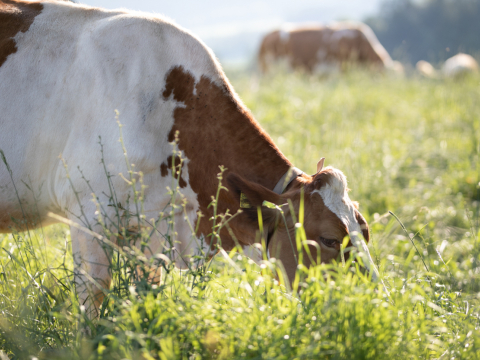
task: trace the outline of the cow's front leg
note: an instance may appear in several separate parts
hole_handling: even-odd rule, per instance
[[[72,246],[74,261],[74,277],[80,305],[85,307],[86,314],[91,319],[99,316],[99,308],[103,301],[104,297],[104,291],[109,289],[111,280],[111,271],[110,267],[111,261],[111,252],[109,248],[99,240],[81,230],[71,227]]]

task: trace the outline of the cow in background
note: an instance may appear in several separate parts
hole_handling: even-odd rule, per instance
[[[290,68],[304,70],[310,73],[317,72],[326,72],[343,70],[349,66],[358,66],[377,70],[390,69],[403,73],[403,68],[400,63],[393,61],[388,53],[378,40],[371,28],[363,23],[345,22],[339,22],[328,26],[324,26],[319,24],[294,27],[273,31],[265,36],[262,40],[258,55],[258,61],[261,72],[266,73],[274,62],[285,60]]]
[[[470,55],[462,53],[457,54],[446,60],[441,69],[441,72],[437,72],[437,71],[429,62],[422,60],[418,61],[416,65],[416,69],[419,74],[425,77],[430,78],[438,78],[442,76],[446,78],[457,78],[471,73],[475,73],[479,71],[479,66],[476,60]]]
[[[448,59],[444,64],[442,68],[443,74],[447,77],[457,77],[465,75],[471,73],[475,73],[479,71],[479,66],[476,60],[470,55],[462,53],[460,53]]]

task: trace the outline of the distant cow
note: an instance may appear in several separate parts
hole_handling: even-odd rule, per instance
[[[348,234],[353,245],[360,249],[367,267],[372,262],[367,247],[358,234],[369,240],[367,223],[347,194],[347,182],[343,172],[319,163],[317,174],[310,176],[295,168],[256,121],[235,93],[210,49],[189,32],[158,16],[123,10],[109,11],[67,2],[0,0],[0,154],[6,165],[0,162],[0,232],[29,229],[54,222],[49,211],[77,222],[77,215],[85,214],[84,222],[97,232],[101,232],[96,205],[91,201],[93,188],[107,216],[115,219],[115,209],[108,205],[109,184],[104,171],[127,174],[124,155],[120,147],[118,126],[112,116],[117,108],[123,128],[123,142],[136,171],[143,173],[145,215],[150,219],[169,206],[171,198],[166,189],[176,179],[187,202],[185,214],[181,206],[175,214],[175,261],[183,267],[195,253],[212,251],[213,208],[208,206],[218,187],[219,165],[225,166],[228,191],[221,191],[217,213],[237,213],[242,198],[244,212],[229,222],[230,232],[225,228],[221,234],[221,245],[227,250],[234,248],[236,241],[246,249],[258,240],[257,207],[261,208],[268,254],[282,261],[289,279],[294,279],[297,264],[289,237],[294,237],[295,225],[288,206],[282,206],[287,218],[287,226],[282,225],[277,210],[261,205],[266,201],[281,206],[291,200],[297,212],[304,193],[306,237],[314,241],[309,246],[314,259],[321,248],[321,262],[328,262],[338,257],[342,240]],[[102,298],[101,291],[88,282],[92,277],[105,287],[109,287],[108,257],[97,240],[87,233],[72,225],[71,232],[77,288],[81,302],[92,304],[91,292],[96,293],[92,303],[98,306]],[[120,175],[109,178],[116,193],[115,201],[127,207],[130,186]],[[164,240],[160,234],[167,234],[169,223],[160,223],[150,245],[153,251],[161,251]],[[171,143],[179,133],[178,145],[184,160],[181,174],[171,168],[182,163],[172,155]],[[199,211],[203,214],[195,234],[184,218],[195,226]],[[66,176],[60,153],[70,168],[70,179]],[[98,143],[100,135],[103,146],[104,169]],[[129,226],[139,226],[134,218]]]
[[[460,53],[448,59],[443,66],[442,70],[445,76],[450,77],[456,77],[464,75],[470,73],[478,72],[479,67],[477,62],[471,55]]]
[[[416,63],[416,69],[419,74],[425,77],[429,78],[433,78],[437,77],[437,72],[430,62],[428,62],[423,60],[421,60]]]
[[[291,69],[302,69],[308,72],[336,70],[341,69],[348,65],[356,65],[371,68],[381,69],[388,68],[397,68],[402,65],[393,61],[386,50],[380,43],[370,27],[362,23],[340,22],[329,26],[315,25],[303,26],[282,30],[276,30],[266,35],[262,40],[258,56],[259,66],[262,72],[267,72],[270,66],[277,61],[286,60]]]

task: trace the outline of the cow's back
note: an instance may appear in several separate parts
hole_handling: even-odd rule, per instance
[[[182,66],[198,79],[203,75],[208,76],[212,81],[224,84],[223,74],[210,51],[194,36],[160,17],[125,11],[109,11],[63,2],[48,1],[31,3],[7,0],[0,1],[0,146],[10,170],[0,162],[0,231],[9,231],[10,217],[22,218],[27,208],[35,208],[40,221],[44,224],[48,223],[45,215],[48,210],[60,213],[69,210],[76,201],[65,175],[65,169],[59,155],[65,159],[72,173],[81,169],[86,179],[96,186],[99,194],[107,189],[106,176],[102,166],[99,137],[104,147],[104,158],[112,173],[126,172],[123,152],[118,142],[119,130],[113,110],[118,110],[120,122],[125,126],[124,141],[129,153],[129,160],[142,168],[147,183],[162,188],[169,184],[169,179],[161,177],[158,168],[172,152],[167,138],[173,123],[173,111],[177,105],[174,100],[167,101],[161,97],[167,72],[175,66]],[[79,175],[72,178],[77,191],[84,194],[92,192]],[[114,181],[122,190],[127,184],[117,176]],[[23,210],[18,206],[20,198],[23,204]]]

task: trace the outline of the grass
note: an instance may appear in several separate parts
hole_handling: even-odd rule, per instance
[[[443,359],[480,357],[480,245],[480,77],[471,77],[459,82],[410,78],[404,79],[358,73],[325,79],[289,74],[261,78],[232,71],[229,76],[236,90],[280,148],[295,165],[307,172],[314,174],[319,157],[326,157],[326,164],[341,168],[350,180],[351,198],[360,202],[360,210],[371,226],[372,236],[370,247],[390,294],[353,267],[336,264],[301,270],[303,275],[295,292],[288,292],[270,276],[276,271],[276,263],[265,262],[259,267],[239,253],[217,256],[210,267],[180,273],[165,265],[165,278],[159,286],[123,270],[112,288],[100,319],[94,324],[89,324],[78,305],[72,283],[72,263],[68,230],[60,225],[28,233],[0,235],[0,350],[11,359],[207,359],[373,359],[412,358]],[[122,255],[117,265],[122,269],[136,266],[139,257]],[[85,336],[84,327],[89,327],[91,334]]]

